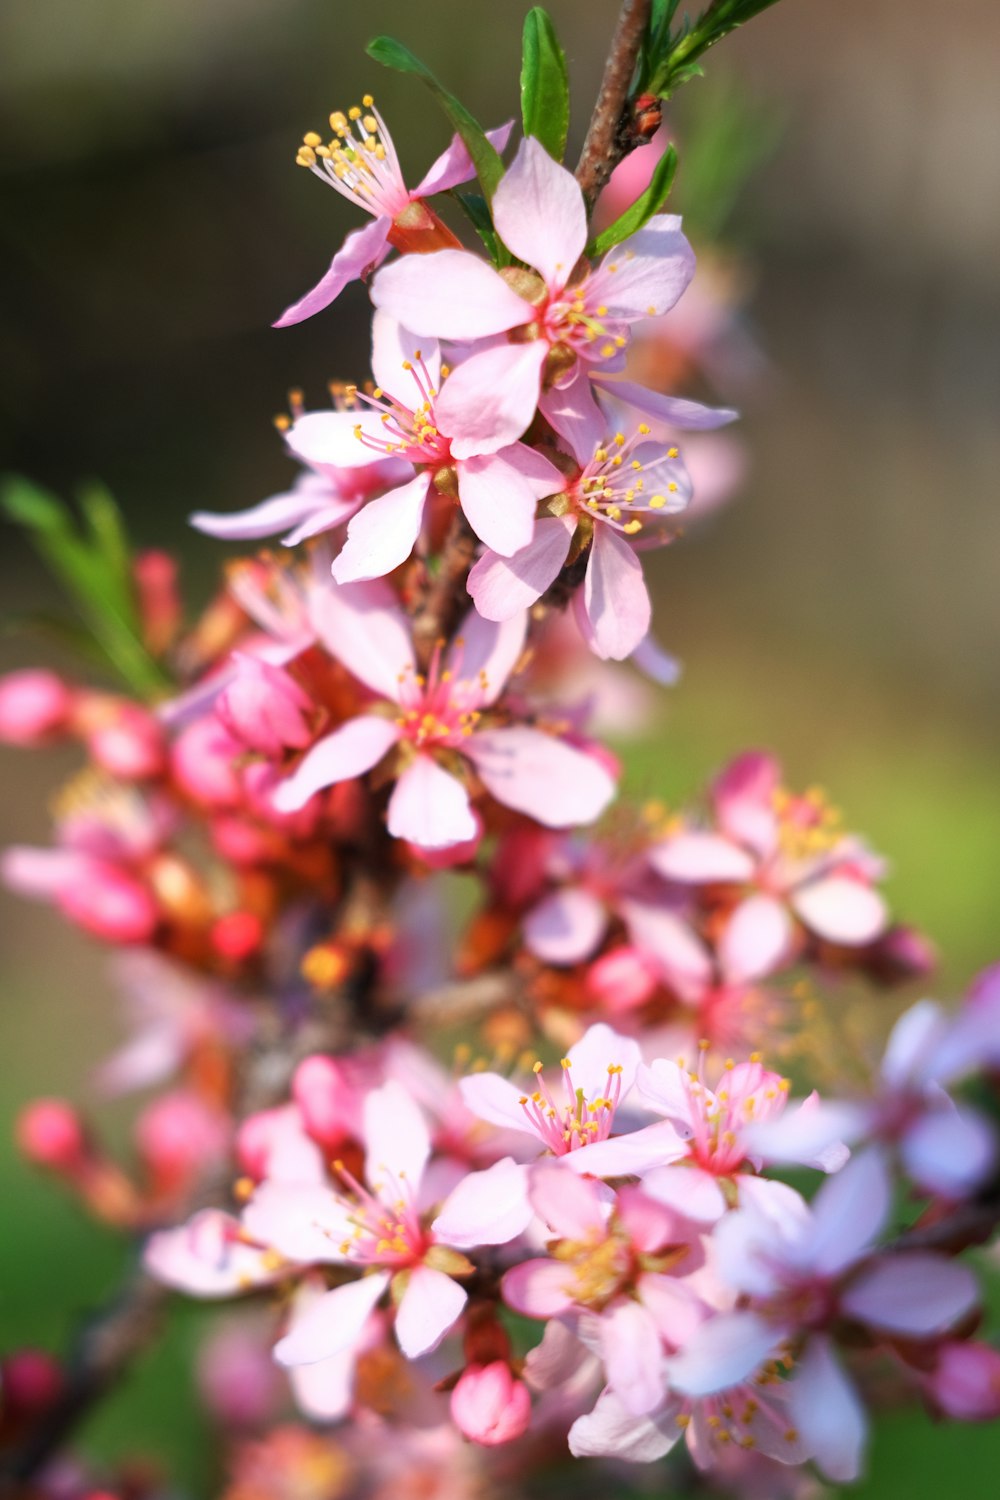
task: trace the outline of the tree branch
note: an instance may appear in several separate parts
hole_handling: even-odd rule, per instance
[[[650,18],[651,0],[624,0],[603,76],[601,86],[580,159],[575,174],[587,201],[591,206],[617,164],[628,152],[627,136],[624,128],[629,91],[642,42]]]

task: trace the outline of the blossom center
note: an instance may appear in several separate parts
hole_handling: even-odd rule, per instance
[[[598,445],[591,460],[582,468],[569,493],[579,512],[631,536],[643,531],[644,520],[681,510],[687,501],[679,477],[683,471],[677,465],[679,451],[676,447],[664,448],[649,442],[650,427],[643,422],[631,436],[618,432]]]
[[[317,132],[308,132],[296,156],[297,164],[307,168],[357,206],[375,217],[394,217],[406,209],[410,201],[391,136],[370,95],[365,95],[360,106],[353,106],[346,112],[336,111],[328,118],[333,135],[326,144]]]
[[[537,1087],[531,1094],[522,1096],[519,1101],[531,1129],[554,1155],[563,1156],[592,1142],[605,1140],[609,1136],[621,1093],[622,1065],[612,1064],[608,1066],[604,1092],[588,1100],[583,1088],[573,1085],[571,1060],[565,1057],[562,1061],[564,1098],[561,1102],[554,1098],[543,1078],[540,1063],[535,1065]]]

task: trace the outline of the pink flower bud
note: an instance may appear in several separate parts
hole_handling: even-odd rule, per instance
[[[140,552],[134,559],[133,572],[144,641],[154,655],[162,652],[172,643],[181,624],[182,612],[177,586],[177,563],[168,553],[157,550]]]
[[[231,735],[219,720],[211,716],[192,723],[179,735],[172,748],[172,769],[181,788],[196,801],[213,808],[234,808],[242,801],[242,789],[237,760],[245,753],[245,745]]]
[[[0,741],[27,747],[35,746],[55,737],[64,730],[73,705],[74,695],[54,672],[28,669],[11,673],[0,679]]]
[[[623,945],[610,951],[595,961],[589,968],[586,981],[588,990],[608,1013],[614,1014],[636,1009],[646,1002],[656,990],[659,980],[658,974],[652,960],[638,949]]]
[[[115,705],[101,715],[100,721],[84,731],[89,751],[96,763],[110,774],[124,780],[144,780],[161,774],[165,766],[165,747],[162,727],[153,715],[138,705],[124,703]]]
[[[264,1339],[246,1328],[234,1326],[222,1330],[209,1339],[200,1352],[197,1371],[197,1378],[200,1391],[214,1415],[227,1426],[250,1427],[261,1425],[273,1415],[282,1395],[281,1378]]]
[[[292,1093],[301,1111],[306,1131],[324,1146],[335,1147],[351,1133],[348,1111],[354,1103],[354,1098],[346,1083],[342,1069],[335,1059],[324,1055],[314,1055],[303,1060],[296,1069],[292,1084]]]
[[[200,1175],[204,1168],[221,1158],[226,1149],[228,1134],[225,1118],[195,1094],[179,1088],[156,1099],[140,1114],[135,1129],[137,1147],[159,1191],[171,1191],[188,1183]]]
[[[229,732],[249,748],[272,758],[279,757],[286,748],[301,749],[308,745],[314,736],[310,721],[314,713],[314,704],[287,672],[253,657],[236,653],[237,675],[216,702],[216,713]]]
[[[235,911],[225,914],[217,919],[211,928],[211,944],[220,957],[237,963],[245,961],[258,953],[263,943],[264,931],[261,919],[251,912]]]
[[[84,930],[107,942],[123,945],[147,943],[152,937],[159,922],[159,912],[152,894],[140,881],[112,864],[95,860],[89,863],[85,879],[62,886],[57,893],[58,905],[65,915]]]
[[[992,1420],[1000,1416],[1000,1351],[986,1344],[970,1340],[944,1343],[940,1348],[936,1368],[927,1381],[927,1389],[938,1406],[949,1416],[957,1420],[972,1421]]]
[[[514,1440],[527,1432],[531,1418],[531,1401],[528,1389],[524,1383],[513,1378],[509,1366],[502,1360],[485,1366],[471,1365],[466,1368],[451,1394],[451,1413],[456,1425],[466,1438],[484,1446],[494,1446]]]
[[[60,1365],[49,1353],[38,1349],[26,1348],[11,1353],[0,1362],[0,1386],[3,1396],[4,1417],[32,1417],[48,1408],[59,1394],[63,1385],[63,1377]]]
[[[89,1152],[83,1125],[78,1113],[67,1101],[51,1098],[34,1100],[21,1111],[16,1123],[16,1139],[19,1149],[31,1163],[65,1174],[75,1174],[87,1162]]]

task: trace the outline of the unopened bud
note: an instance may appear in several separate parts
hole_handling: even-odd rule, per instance
[[[45,1098],[32,1101],[19,1115],[16,1125],[16,1139],[19,1149],[30,1162],[61,1174],[74,1175],[87,1162],[88,1148],[83,1123],[74,1107],[66,1101],[52,1098]]]
[[[485,1366],[469,1365],[463,1373],[451,1394],[451,1413],[457,1427],[470,1440],[484,1446],[496,1446],[516,1439],[527,1431],[531,1418],[531,1401],[529,1391],[523,1382],[514,1379],[508,1365],[500,1360]]]
[[[24,747],[31,747],[55,738],[65,729],[74,703],[74,694],[54,672],[28,669],[11,673],[0,679],[0,741]]]
[[[591,964],[587,973],[586,984],[588,991],[609,1013],[623,1013],[640,1007],[653,995],[659,983],[659,976],[651,959],[642,951],[623,944],[611,950]]]
[[[314,737],[311,723],[315,710],[311,699],[286,671],[247,655],[237,654],[237,673],[216,702],[216,713],[229,732],[248,748],[272,758],[280,757],[284,749],[304,749]]]

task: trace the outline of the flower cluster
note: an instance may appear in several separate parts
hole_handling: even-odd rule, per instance
[[[674,540],[706,468],[686,462],[686,433],[713,433],[736,415],[643,380],[642,340],[667,338],[696,266],[679,217],[651,198],[658,152],[641,182],[615,178],[594,220],[581,185],[530,130],[502,166],[512,128],[457,139],[411,191],[371,95],[300,146],[297,161],[370,216],[280,325],[318,314],[358,280],[373,303],[370,379],[336,381],[330,409],[308,410],[298,394],[279,429],[299,472],[289,489],[237,514],[195,513],[195,527],[220,539],[282,543],[229,564],[221,593],[187,626],[168,558],[145,553],[130,564],[139,646],[171,686],[144,699],[75,685],[48,671],[19,671],[0,682],[0,738],[26,748],[76,740],[87,760],[57,799],[55,847],[7,850],[3,878],[114,948],[133,1033],[93,1080],[103,1096],[157,1087],[133,1120],[135,1162],[121,1165],[74,1105],[38,1099],[18,1119],[18,1144],[99,1218],[142,1237],[148,1276],[198,1299],[244,1298],[251,1311],[207,1345],[199,1378],[231,1445],[228,1497],[480,1495],[556,1453],[640,1464],[682,1454],[715,1484],[740,1494],[789,1493],[787,1474],[850,1481],[862,1468],[870,1393],[916,1394],[938,1413],[970,1421],[1000,1415],[1000,1354],[977,1335],[982,1295],[964,1251],[997,1217],[1000,978],[989,971],[955,1013],[923,999],[895,1021],[880,1068],[866,1054],[852,1076],[819,1066],[823,994],[926,976],[934,957],[921,935],[890,917],[882,862],[818,789],[791,790],[771,754],[739,754],[688,810],[616,801],[620,768],[600,725],[626,727],[632,668],[663,683],[677,670],[653,639],[645,554]],[[9,1361],[15,1438],[59,1402],[60,1368],[25,1350]],[[479,220],[486,253],[465,247],[428,201],[482,173],[494,162]]]

